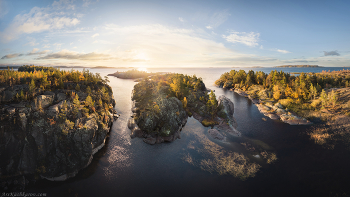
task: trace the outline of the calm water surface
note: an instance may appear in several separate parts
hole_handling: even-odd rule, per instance
[[[230,175],[221,175],[204,171],[199,168],[184,161],[184,156],[190,154],[195,159],[201,159],[206,158],[192,147],[200,146],[200,139],[208,137],[207,130],[197,120],[190,118],[181,133],[181,138],[171,143],[165,143],[153,146],[146,144],[140,138],[130,139],[130,133],[126,123],[131,114],[131,92],[135,82],[131,80],[124,80],[113,77],[109,78],[116,102],[116,110],[122,115],[113,125],[109,138],[106,142],[106,146],[95,155],[92,163],[75,177],[64,182],[52,182],[44,180],[38,181],[35,185],[28,188],[28,192],[45,192],[50,196],[215,196],[329,196],[350,194],[350,167],[349,151],[339,145],[333,151],[314,144],[305,133],[310,126],[293,126],[277,121],[272,120],[262,121],[263,116],[251,101],[232,92],[213,86],[214,81],[231,68],[185,68],[181,69],[167,68],[148,69],[149,72],[176,72],[201,77],[208,88],[215,90],[216,96],[225,95],[233,101],[235,106],[235,111],[234,115],[238,124],[238,129],[243,135],[240,139],[228,135],[225,143],[213,141],[226,150],[242,153],[252,161],[263,165],[255,177],[243,181]],[[255,158],[242,148],[240,142],[247,142],[261,146],[265,149],[276,153],[278,159],[275,163],[268,165]],[[287,68],[283,71],[292,72],[318,72],[323,69],[297,68]],[[102,76],[125,69],[92,69],[91,72],[99,72]],[[273,68],[255,68],[269,73]],[[329,70],[341,70],[344,68],[325,68]]]

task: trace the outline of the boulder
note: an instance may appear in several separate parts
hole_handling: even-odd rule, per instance
[[[151,145],[154,145],[156,142],[157,141],[156,138],[150,137],[143,139],[144,142]]]
[[[208,132],[211,137],[215,139],[217,139],[221,141],[223,141],[225,138],[218,130],[214,129],[209,129]]]
[[[21,124],[22,129],[25,130],[26,128],[27,121],[26,114],[24,113],[19,113],[19,117]]]
[[[66,94],[62,93],[58,93],[57,96],[57,101],[62,101],[66,99]]]
[[[8,109],[6,110],[8,114],[12,116],[13,115],[15,114],[15,110],[17,109],[11,107],[10,108],[6,108]]]
[[[220,95],[218,99],[218,103],[219,107],[221,105],[223,106],[222,111],[225,113],[228,120],[228,123],[231,125],[229,126],[237,127],[237,124],[233,116],[234,110],[234,105],[232,101],[225,96],[224,95]]]

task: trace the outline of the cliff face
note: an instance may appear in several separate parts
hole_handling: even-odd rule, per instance
[[[57,90],[54,92],[43,92],[36,95],[32,101],[16,103],[12,102],[13,98],[11,91],[11,87],[3,90],[4,95],[10,95],[6,98],[9,103],[0,105],[0,175],[3,180],[19,177],[25,181],[23,175],[33,175],[50,180],[65,180],[76,175],[79,170],[89,165],[95,153],[103,147],[113,121],[114,106],[115,104],[111,90],[104,95],[110,98],[103,101],[104,106],[97,107],[89,110],[84,104],[87,94],[81,91],[61,90]],[[11,182],[7,184],[1,183],[3,188],[9,187]],[[72,94],[77,95],[73,101]],[[16,87],[20,89],[24,87]]]

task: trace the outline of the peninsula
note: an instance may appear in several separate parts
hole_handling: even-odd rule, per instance
[[[316,127],[310,134],[310,138],[319,144],[326,144],[331,141],[349,141],[347,136],[350,131],[347,125],[350,120],[350,70],[334,71],[330,72],[324,71],[320,73],[302,73],[298,76],[291,75],[282,71],[271,71],[268,75],[261,71],[255,72],[251,70],[247,73],[243,70],[232,70],[221,75],[220,79],[216,80],[215,84],[220,87],[227,88],[251,99],[258,107],[261,113],[273,119],[280,119],[284,122],[292,125],[311,124],[311,121],[321,122],[322,126]],[[322,122],[325,122],[324,126]]]

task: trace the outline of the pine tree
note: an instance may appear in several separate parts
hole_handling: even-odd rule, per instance
[[[78,83],[75,88],[76,91],[80,91],[80,87]]]

